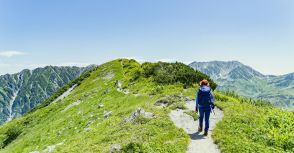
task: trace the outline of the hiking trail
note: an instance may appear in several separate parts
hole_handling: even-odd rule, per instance
[[[217,107],[213,110],[215,111],[215,115],[214,116],[213,111],[210,115],[210,128],[208,134],[208,136],[203,136],[203,132],[199,133],[198,130],[198,126],[199,120],[195,121],[192,117],[184,113],[186,111],[181,109],[173,110],[171,111],[170,116],[171,119],[175,124],[178,128],[183,128],[187,133],[190,137],[190,143],[187,149],[187,153],[220,153],[220,150],[219,150],[217,145],[216,144],[215,145],[211,136],[212,131],[216,125],[216,123],[220,121],[221,120],[223,116],[223,112],[219,109]],[[195,101],[187,101],[186,104],[188,110],[195,110]]]

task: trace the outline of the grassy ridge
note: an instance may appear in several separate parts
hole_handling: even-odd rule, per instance
[[[2,148],[0,152],[26,152],[46,150],[50,146],[55,146],[54,152],[108,152],[113,144],[118,144],[122,146],[122,150],[127,151],[156,152],[184,152],[188,144],[188,137],[183,130],[177,129],[169,119],[168,113],[170,109],[160,109],[154,106],[155,102],[162,97],[169,95],[178,94],[183,90],[183,84],[173,84],[159,85],[153,81],[154,78],[141,77],[134,79],[133,76],[140,67],[137,62],[128,60],[116,60],[100,66],[81,81],[80,85],[67,97],[53,104],[49,101],[35,110],[0,127],[0,144]],[[156,117],[152,119],[146,119],[141,117],[130,123],[124,123],[124,119],[132,114],[139,107],[145,109],[145,111],[152,112]],[[130,94],[125,94],[117,90],[114,83],[117,79],[121,81],[123,90],[128,90]],[[105,113],[110,111],[113,113],[109,118],[105,119],[103,117]],[[79,102],[78,106],[68,107],[73,104]],[[100,103],[105,106],[100,108]]]
[[[47,150],[51,146],[56,146],[52,152],[108,152],[113,144],[119,144],[122,148],[122,152],[173,152],[177,153],[185,152],[189,142],[189,137],[182,129],[178,129],[170,120],[168,114],[172,108],[182,107],[183,103],[179,95],[194,98],[197,85],[191,83],[204,78],[194,78],[195,76],[208,77],[196,74],[200,72],[187,70],[182,64],[154,64],[148,63],[141,65],[133,60],[124,60],[120,59],[102,65],[81,77],[76,83],[74,81],[37,109],[0,127],[0,153],[22,153]],[[261,101],[254,101],[242,98],[233,93],[215,93],[217,101],[217,106],[224,110],[224,118],[217,126],[213,134],[213,138],[220,147],[222,152],[228,153],[259,152],[293,152],[294,112],[285,112]],[[151,119],[140,117],[126,124],[123,120],[128,117],[139,107],[154,114],[155,118]],[[80,84],[69,96],[53,104],[51,102],[74,84]],[[166,109],[159,108],[153,105],[164,97],[172,103]],[[118,91],[115,84],[117,79],[123,84]],[[175,69],[184,74],[180,77],[176,77]],[[111,111],[109,118],[105,119],[104,115]],[[188,113],[193,116],[192,112]]]

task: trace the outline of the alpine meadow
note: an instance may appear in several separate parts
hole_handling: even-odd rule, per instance
[[[0,153],[294,153],[294,0],[211,0],[207,1],[199,0],[80,0],[0,0]]]
[[[116,145],[121,147],[120,152],[185,152],[190,140],[184,130],[177,128],[169,118],[170,110],[181,109],[186,110],[185,102],[195,98],[195,89],[199,86],[194,83],[204,78],[211,79],[207,76],[181,63],[146,63],[140,64],[134,60],[118,59],[95,67],[67,85],[41,105],[32,111],[1,126],[1,152],[102,152],[110,152]],[[215,143],[219,145],[221,152],[293,152],[294,144],[293,134],[294,126],[294,113],[280,110],[269,104],[258,101],[250,101],[237,95],[229,93],[215,92],[216,105],[224,111],[224,118],[217,125],[212,134]],[[77,85],[66,98],[53,102],[58,97],[73,85]],[[138,116],[131,115],[141,109]]]

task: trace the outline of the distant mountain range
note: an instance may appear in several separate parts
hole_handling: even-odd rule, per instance
[[[37,105],[42,102],[54,93],[60,88],[72,80],[78,77],[85,71],[89,69],[90,67],[81,68],[77,67],[64,67],[48,66],[43,68],[38,68],[34,70],[27,70],[27,69],[15,74],[8,74],[0,76],[0,124],[4,123],[5,121],[9,121],[16,117],[21,115],[29,111]]]
[[[237,61],[230,61],[226,62],[222,61],[213,61],[209,62],[194,62],[188,65],[208,75],[218,83],[218,90],[224,90],[235,91],[235,92],[244,96],[259,99],[267,100],[277,106],[289,108],[294,108],[294,73],[283,75],[278,76],[272,75],[265,75],[257,71],[252,68],[241,63]]]

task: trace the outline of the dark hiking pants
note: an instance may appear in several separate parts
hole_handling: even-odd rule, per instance
[[[199,112],[200,116],[199,117],[199,125],[202,129],[203,127],[203,118],[205,121],[205,127],[204,131],[207,132],[208,132],[209,126],[209,121],[211,109],[209,108],[210,109],[205,108],[201,109],[200,107]]]

